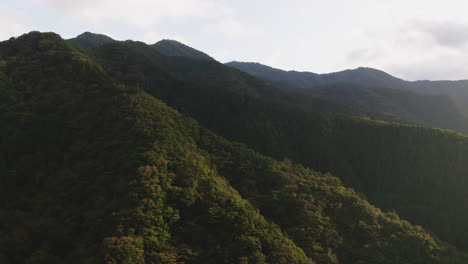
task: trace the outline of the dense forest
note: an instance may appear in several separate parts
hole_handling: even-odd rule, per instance
[[[440,237],[462,249],[468,249],[467,239],[468,205],[465,192],[468,184],[466,177],[468,170],[468,139],[464,136],[450,131],[349,117],[342,112],[337,115],[324,110],[331,105],[324,101],[320,104],[311,104],[313,99],[288,92],[216,62],[177,57],[165,57],[142,42],[128,42],[103,45],[88,51],[114,78],[128,85],[137,86],[196,119],[203,125],[228,139],[242,142],[262,153],[279,159],[288,158],[324,173],[331,172],[341,178],[347,186],[351,186],[364,194],[373,203],[385,210],[395,210],[404,217],[431,230]]]
[[[143,43],[115,42],[79,50],[53,33],[32,32],[0,43],[0,263],[136,263],[420,263],[467,263],[468,256],[447,242],[463,247],[463,216],[447,211],[456,208],[463,212],[463,177],[466,140],[464,136],[441,130],[393,124],[324,113],[300,103],[294,93],[283,99],[274,87],[250,84],[263,82],[222,67],[231,76],[217,75],[211,86],[203,82],[222,64],[207,60],[206,75],[193,78],[185,71],[175,72],[182,61],[190,69],[191,59],[139,52],[146,51]],[[300,163],[324,171],[335,171],[347,185],[356,187],[377,202],[397,211],[384,212],[368,202],[365,196],[344,185],[339,178],[304,167]],[[422,223],[422,216],[435,215],[435,209],[443,217],[434,219],[444,224],[451,216],[453,230],[437,230],[434,223]],[[435,230],[436,235],[399,217],[398,212]],[[409,198],[408,191],[418,194],[418,199],[408,199],[409,208],[397,208],[401,201]],[[441,202],[430,210],[415,210],[418,202],[430,208],[435,202],[427,193]],[[274,159],[252,150],[249,146],[278,158]],[[398,180],[407,189],[398,189]],[[320,101],[322,111],[328,102]],[[236,143],[220,136],[244,142]],[[388,164],[399,165],[393,171]],[[460,161],[448,156],[452,152]]]

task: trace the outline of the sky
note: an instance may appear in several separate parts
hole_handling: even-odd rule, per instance
[[[35,30],[56,32],[64,38],[72,38],[86,31],[104,34],[118,40],[139,40],[151,44],[163,39],[175,39],[204,52],[221,62],[235,61],[252,61],[283,69],[326,73],[361,67],[370,67],[380,69],[405,80],[449,80],[468,79],[468,0],[279,0],[0,0],[0,41]]]

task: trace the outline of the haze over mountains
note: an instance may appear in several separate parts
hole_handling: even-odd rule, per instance
[[[290,88],[305,89],[309,89],[313,87],[339,83],[351,83],[372,86],[376,86],[432,94],[444,94],[451,95],[454,100],[461,99],[457,96],[463,95],[465,100],[465,91],[468,87],[468,80],[448,81],[444,80],[434,81],[421,80],[412,82],[403,80],[376,69],[361,67],[356,69],[324,74],[318,74],[307,72],[285,71],[257,63],[241,62],[232,61],[225,64],[249,73],[255,76],[275,82]]]
[[[436,89],[440,89],[439,93],[443,93],[443,90],[458,87],[466,87],[468,80],[450,81],[440,80],[442,81],[429,81],[425,80],[413,81],[406,81],[391,75],[380,70],[366,67],[362,67],[336,72],[323,74],[319,74],[308,72],[286,71],[258,63],[248,62],[241,62],[233,61],[225,64],[265,79],[270,79],[278,82],[282,82],[292,88],[309,88],[316,86],[332,84],[339,82],[346,82],[367,85],[371,85],[391,88],[415,90],[416,91],[436,92]],[[429,86],[424,90],[425,85]]]
[[[33,32],[0,43],[0,183],[0,262],[5,263],[307,263],[468,263],[468,136],[441,128],[448,128],[464,132],[468,125],[460,102],[453,102],[456,93],[464,91],[463,86],[447,87],[440,82],[429,83],[432,90],[440,85],[441,95],[422,93],[413,87],[388,86],[409,83],[376,70],[362,68],[324,76],[307,73],[289,73],[256,64],[230,63],[224,66],[206,54],[178,42],[165,40],[152,45],[134,41],[116,41],[106,36],[88,32],[67,41],[52,33]]]
[[[468,80],[452,81],[420,81],[410,82],[397,78],[377,69],[363,67],[351,70],[325,74],[318,74],[307,72],[285,71],[257,63],[237,62],[228,62],[227,65],[271,82],[276,85],[285,88],[303,90],[320,98],[338,102],[354,104],[366,108],[374,109],[381,107],[377,111],[387,111],[393,114],[420,124],[457,130],[466,133],[466,126],[461,124],[468,124],[466,119],[468,112]],[[452,117],[454,121],[449,121]]]

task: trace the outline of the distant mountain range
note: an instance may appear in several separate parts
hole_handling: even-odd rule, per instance
[[[277,86],[293,90],[302,91],[322,99],[344,104],[353,105],[372,112],[384,112],[414,123],[435,127],[448,128],[462,132],[468,132],[468,80],[456,81],[422,81],[410,82],[397,78],[379,70],[361,67],[356,69],[326,74],[318,74],[307,72],[285,71],[257,63],[239,62],[228,62],[227,65],[268,81]]]
[[[429,81],[425,80],[412,82],[403,80],[377,69],[362,67],[338,72],[323,74],[318,74],[309,72],[287,71],[282,70],[258,63],[233,61],[225,64],[261,78],[283,85],[286,87],[300,89],[309,89],[313,87],[339,83],[350,83],[363,85],[374,86],[414,91],[418,92],[442,94],[447,94],[449,90],[456,89],[468,89],[468,80],[452,81]]]

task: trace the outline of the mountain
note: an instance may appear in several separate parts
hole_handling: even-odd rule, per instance
[[[261,78],[282,84],[289,88],[304,89],[308,89],[313,87],[339,83],[350,83],[371,86],[391,87],[396,88],[402,88],[406,86],[406,82],[377,69],[362,67],[356,69],[326,74],[318,74],[309,72],[287,71],[281,70],[257,63],[245,62],[238,62],[234,61],[225,64],[227,65]]]
[[[139,88],[121,84],[97,61],[66,43],[57,34],[32,32],[26,35],[0,43],[0,136],[0,262],[6,263],[277,263],[466,263],[468,257],[423,229],[400,219],[396,213],[385,213],[368,203],[363,196],[343,186],[338,178],[302,167],[288,160],[279,161],[260,155],[243,145],[223,139]],[[180,83],[167,74],[159,77],[166,82]],[[129,43],[109,43],[118,46]],[[130,69],[134,68],[122,61]]]
[[[203,60],[214,61],[214,59],[208,55],[202,52],[192,48],[184,44],[174,40],[165,39],[151,45],[158,52],[167,56],[177,56],[186,57]],[[95,48],[110,43],[116,42],[120,42],[109,37],[105,35],[88,32],[84,32],[76,37],[66,40],[70,43],[75,46],[85,50]]]
[[[101,34],[97,34],[89,32],[84,32],[76,37],[68,40],[68,42],[69,42],[75,46],[80,48],[85,49],[95,48],[108,43],[116,42],[117,41],[105,35]]]
[[[437,84],[444,88],[436,88],[426,89],[425,84],[435,84],[439,82],[407,82],[392,76],[382,71],[369,68],[361,68],[326,74],[318,74],[306,72],[285,71],[256,63],[232,62],[225,64],[268,81],[278,86],[290,89],[305,91],[309,94],[328,101],[355,106],[366,112],[382,112],[414,124],[450,129],[465,133],[468,133],[468,116],[464,108],[468,109],[468,104],[464,104],[460,98],[468,99],[468,85],[463,98],[458,93],[449,92],[449,86],[444,86],[445,81]],[[437,92],[437,90],[446,90],[446,92]]]
[[[208,55],[202,52],[192,48],[186,45],[174,40],[169,40],[165,39],[167,40],[162,40],[152,45],[151,46],[155,49],[162,54],[169,56],[179,56],[186,57],[203,60],[214,61],[214,59]]]
[[[468,246],[466,238],[468,231],[468,205],[466,197],[468,166],[468,139],[464,136],[450,131],[367,120],[315,110],[311,105],[307,95],[292,93],[217,62],[197,60],[181,57],[168,57],[154,51],[151,47],[139,42],[110,43],[90,51],[111,77],[127,85],[139,87],[182,112],[194,118],[204,126],[229,139],[242,142],[263,154],[280,159],[286,157],[322,172],[332,172],[343,180],[346,186],[354,187],[368,197],[370,201],[385,210],[395,210],[405,218],[430,230],[444,240],[466,250]]]
[[[309,89],[315,86],[322,86],[340,83],[348,83],[369,86],[374,86],[397,89],[429,94],[439,94],[449,95],[461,107],[466,115],[468,106],[465,102],[468,97],[468,80],[450,81],[443,80],[435,81],[422,80],[413,82],[402,80],[380,70],[371,68],[361,67],[355,69],[332,73],[324,74],[318,74],[309,72],[287,71],[281,70],[257,63],[233,61],[225,64],[231,67],[235,68],[266,80],[268,80],[286,87],[300,89]]]

